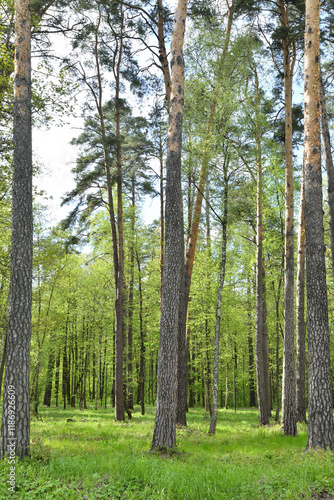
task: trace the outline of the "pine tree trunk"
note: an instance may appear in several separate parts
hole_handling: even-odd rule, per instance
[[[178,344],[179,308],[182,273],[184,268],[183,225],[181,177],[181,158],[182,136],[184,70],[183,47],[187,5],[187,0],[178,0],[174,18],[171,50],[172,86],[168,136],[166,169],[167,173],[166,186],[165,231],[165,258],[163,276],[163,288],[160,327],[159,355],[158,362],[156,413],[152,449],[164,450],[174,448],[176,443],[177,366]]]
[[[304,167],[303,165],[299,214],[298,239],[297,274],[296,314],[296,342],[297,346],[296,361],[296,417],[298,422],[306,422],[305,378],[306,353],[305,348],[305,308],[304,304],[305,300],[305,210]]]
[[[31,37],[30,24],[30,6],[28,0],[15,0],[15,61],[13,125],[14,129],[13,138],[14,155],[13,159],[11,271],[6,358],[1,436],[1,459],[14,450],[17,457],[22,459],[29,454],[30,438],[30,389],[29,384],[32,292],[32,261],[33,239],[32,196],[32,150],[31,127],[31,72],[30,59],[31,55],[30,42]]]
[[[292,141],[292,91],[293,71],[295,59],[295,53],[291,60],[290,51],[290,43],[286,35],[283,40],[284,78],[285,104],[285,162],[286,160],[285,177],[285,269],[284,292],[284,342],[283,365],[282,410],[282,422],[284,429],[284,434],[293,436],[297,435],[296,418],[295,393],[295,373],[294,350],[294,242],[293,209],[294,201]],[[281,23],[284,28],[289,28],[288,8],[283,0],[279,0]],[[294,51],[294,44],[292,43],[292,48]]]
[[[327,295],[323,219],[322,188],[320,131],[320,53],[319,40],[320,36],[319,19],[319,0],[306,0],[305,51],[305,82],[304,99],[305,107],[304,124],[305,130],[305,215],[306,249],[307,303],[307,309],[309,376],[308,407],[308,439],[307,448],[334,449],[333,405],[332,400]]]

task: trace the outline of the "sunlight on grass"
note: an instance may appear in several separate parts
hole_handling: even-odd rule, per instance
[[[307,425],[298,425],[298,438],[284,437],[281,427],[273,422],[269,427],[261,428],[258,424],[258,414],[256,410],[243,409],[236,412],[229,410],[220,410],[216,436],[208,436],[209,416],[200,408],[191,409],[188,415],[188,427],[176,430],[179,454],[168,458],[149,453],[154,425],[154,408],[148,408],[146,416],[141,416],[137,406],[130,422],[116,423],[111,409],[87,410],[47,408],[41,408],[42,421],[32,421],[31,436],[38,456],[16,464],[17,498],[30,499],[82,498],[87,499],[228,499],[309,499],[318,492],[334,493],[334,455],[330,452],[305,452],[307,437]],[[0,474],[0,498],[5,498],[5,479],[8,467],[1,463]]]

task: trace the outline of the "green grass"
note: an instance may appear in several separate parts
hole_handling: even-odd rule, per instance
[[[141,416],[138,406],[132,420],[122,424],[114,422],[112,409],[86,410],[47,408],[40,408],[43,422],[33,419],[31,426],[32,457],[22,463],[16,462],[16,482],[17,492],[13,498],[26,499],[163,499],[206,500],[297,499],[328,498],[334,494],[334,454],[330,452],[305,452],[307,437],[307,425],[298,425],[298,438],[284,437],[280,427],[273,424],[265,429],[258,426],[258,411],[248,409],[238,410],[236,414],[229,410],[220,410],[216,436],[208,436],[209,418],[202,409],[191,409],[188,415],[188,428],[177,429],[177,443],[180,454],[164,457],[149,453],[154,426],[154,408],[148,408],[147,415]],[[7,483],[8,466],[5,462],[0,464],[0,499],[9,498]],[[76,422],[66,422],[70,417]]]

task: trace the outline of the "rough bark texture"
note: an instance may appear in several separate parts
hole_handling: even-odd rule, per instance
[[[2,422],[1,433],[1,460],[11,449],[7,447],[12,445],[17,457],[22,459],[29,454],[30,432],[30,395],[29,380],[31,325],[33,227],[32,210],[32,151],[31,128],[31,86],[30,11],[29,0],[15,0],[15,66],[14,89],[14,130],[13,143],[14,147],[12,205],[11,275],[5,374]]]
[[[309,377],[308,438],[307,448],[334,449],[334,437],[333,414],[331,383],[327,296],[323,220],[320,130],[320,99],[319,84],[320,80],[319,19],[319,0],[306,0],[305,53],[304,125],[305,129],[305,215],[306,249],[307,301]]]
[[[156,413],[152,449],[164,450],[173,448],[176,444],[176,409],[177,387],[177,365],[179,314],[181,281],[183,280],[184,260],[183,231],[183,219],[181,177],[182,126],[184,99],[183,95],[184,83],[184,69],[183,46],[187,5],[187,0],[179,0],[175,11],[171,49],[172,89],[169,119],[166,168],[167,175],[166,184],[165,233],[165,257],[163,275],[163,283],[158,363]]]
[[[305,341],[305,268],[305,205],[304,166],[303,166],[300,201],[299,214],[298,239],[297,274],[296,314],[296,342],[297,346],[296,357],[296,417],[298,422],[306,422],[306,410],[305,387],[305,366],[306,362]]]
[[[220,274],[217,299],[216,310],[215,335],[214,346],[214,357],[213,380],[213,402],[211,419],[209,433],[211,434],[215,434],[218,415],[219,380],[219,357],[220,335],[221,313],[221,303],[225,277],[226,257],[227,235],[227,222],[228,200],[228,186],[227,165],[227,161],[224,166],[224,214],[222,224],[223,233],[222,242],[222,257]]]
[[[282,422],[284,429],[284,434],[293,436],[297,435],[295,400],[295,375],[294,352],[294,239],[293,216],[293,205],[294,201],[292,141],[292,91],[293,71],[295,58],[293,41],[291,44],[287,35],[283,39],[284,79],[285,109],[285,160],[286,164],[285,169],[285,269],[284,292],[284,342],[283,365],[282,410]],[[279,3],[281,22],[282,27],[287,28],[289,27],[288,5],[282,0]],[[293,50],[293,56],[291,57],[290,53],[291,47]]]
[[[327,113],[326,105],[325,92],[322,77],[320,72],[320,88],[321,110],[321,119],[322,133],[324,148],[325,162],[327,174],[328,196],[329,215],[330,231],[331,250],[332,262],[332,272],[334,278],[334,168],[331,149],[331,145]]]

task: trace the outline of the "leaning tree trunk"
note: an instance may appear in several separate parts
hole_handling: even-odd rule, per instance
[[[320,130],[320,94],[319,90],[320,72],[320,53],[319,0],[306,0],[305,53],[304,125],[305,129],[305,218],[306,244],[307,305],[308,345],[309,373],[308,439],[307,448],[334,449],[334,433],[331,382],[328,316],[323,218]]]
[[[212,98],[205,136],[203,155],[200,170],[196,199],[194,205],[192,220],[186,251],[185,276],[185,292],[183,300],[184,302],[184,310],[180,318],[180,327],[179,338],[186,346],[186,326],[187,312],[190,293],[192,274],[200,220],[204,191],[207,180],[211,146],[211,140],[214,126],[219,93],[215,90]],[[231,4],[228,8],[228,18],[224,44],[222,53],[219,59],[218,70],[216,77],[217,89],[219,85],[219,81],[222,76],[228,52],[232,25],[234,6],[236,0],[232,0]],[[179,363],[183,367],[181,368],[186,374],[184,380],[185,388],[178,391],[180,395],[186,394],[187,374],[187,349],[183,349],[184,357],[179,359]],[[186,402],[181,401],[177,404],[182,407],[184,412],[183,419],[185,422]]]
[[[330,227],[331,254],[332,258],[332,273],[334,278],[334,168],[331,149],[331,145],[327,114],[325,94],[322,76],[320,72],[320,88],[321,110],[321,124],[324,147],[325,161],[327,174],[328,194],[329,217]]]
[[[156,412],[152,449],[164,450],[173,448],[176,444],[176,412],[178,333],[180,292],[184,266],[183,222],[181,174],[182,123],[184,98],[183,94],[184,84],[184,69],[183,46],[187,5],[187,0],[178,0],[174,18],[171,50],[172,86],[169,120],[166,169],[167,174],[166,185],[165,230],[165,255],[163,275],[162,305],[161,310],[159,351],[158,360]]]
[[[222,293],[223,291],[225,277],[226,257],[227,235],[227,221],[228,199],[228,175],[227,177],[228,159],[224,165],[224,214],[222,222],[223,235],[222,242],[222,257],[220,274],[217,299],[216,312],[215,334],[214,347],[214,357],[213,380],[213,402],[211,419],[209,433],[211,434],[215,434],[218,415],[219,379],[219,354],[220,334],[221,312]]]
[[[1,460],[8,452],[10,457],[15,449],[15,455],[22,459],[29,454],[30,438],[30,389],[29,385],[31,322],[32,288],[33,219],[32,214],[32,150],[31,127],[31,68],[30,61],[31,55],[30,6],[28,0],[15,0],[15,63],[13,125],[14,129],[13,142],[14,149],[13,166],[11,266],[10,297],[9,308],[3,407],[1,434]]]
[[[305,350],[305,267],[305,205],[304,166],[303,164],[300,202],[299,213],[298,240],[297,271],[297,283],[296,306],[296,343],[297,347],[296,360],[296,417],[298,422],[306,422],[305,376],[306,353]]]
[[[295,373],[294,350],[294,242],[293,209],[294,201],[292,139],[292,91],[293,73],[295,58],[295,50],[294,43],[290,41],[287,35],[283,39],[284,78],[285,108],[285,160],[286,164],[285,171],[285,269],[284,292],[284,341],[283,364],[282,409],[282,422],[284,429],[284,434],[293,436],[297,435],[296,418],[295,395]],[[279,0],[281,24],[285,29],[289,29],[289,22],[288,9],[283,0]],[[290,50],[292,46],[293,55],[291,59]]]

